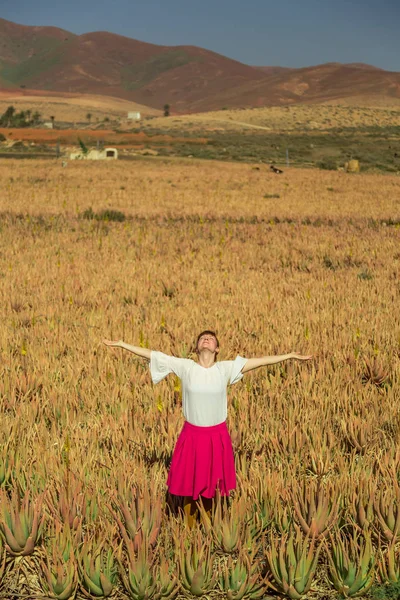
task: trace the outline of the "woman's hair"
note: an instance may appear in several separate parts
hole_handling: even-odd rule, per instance
[[[219,341],[215,332],[210,330],[204,330],[198,335],[195,346],[195,350],[196,354],[198,350],[198,345],[200,338],[204,335],[209,335],[213,336],[216,340],[217,344],[217,348],[219,348]],[[217,352],[215,355],[215,362],[217,359]]]

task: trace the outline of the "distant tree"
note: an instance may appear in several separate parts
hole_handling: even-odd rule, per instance
[[[164,110],[164,116],[166,117],[170,116],[170,106],[169,104],[165,104],[163,108]]]
[[[0,117],[0,126],[7,127],[13,127],[17,128],[26,127],[32,124],[32,121],[30,117],[30,111],[23,111],[17,112],[13,106],[9,106],[6,110]]]
[[[0,118],[0,125],[5,127],[9,127],[12,126],[12,121],[15,114],[15,109],[13,106],[9,106]]]
[[[32,116],[32,124],[34,125],[38,125],[40,123],[41,117],[41,113],[40,113],[37,111],[35,111]]]
[[[13,116],[13,121],[12,125],[19,128],[28,126],[29,122],[28,124],[26,117],[26,113],[23,111],[18,112],[20,113],[15,113],[14,118]]]
[[[92,115],[91,113],[87,113],[86,118],[89,122],[90,124],[92,116]]]
[[[88,154],[89,150],[88,148],[83,141],[79,138],[78,137],[78,141],[81,148],[82,152],[84,155]]]

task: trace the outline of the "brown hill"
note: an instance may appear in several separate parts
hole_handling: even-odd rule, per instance
[[[64,30],[51,27],[27,27],[0,19],[0,88],[7,88],[96,94],[121,98],[160,109],[166,103],[170,104],[175,112],[203,111],[228,107],[244,107],[331,101],[354,97],[373,96],[400,99],[400,74],[389,72],[362,64],[345,65],[334,63],[299,69],[275,67],[252,67],[210,51],[192,46],[157,46],[106,32],[96,32],[77,36]]]

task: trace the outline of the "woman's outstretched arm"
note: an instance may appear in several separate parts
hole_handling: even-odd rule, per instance
[[[287,360],[292,359],[303,361],[313,359],[312,355],[304,356],[294,352],[287,354],[283,355],[271,356],[266,356],[258,358],[252,358],[248,359],[246,363],[242,369],[242,374],[260,367],[276,364]]]
[[[115,341],[103,340],[104,344],[111,347],[118,347],[127,350],[140,357],[146,358],[146,359],[150,360],[151,354],[151,350],[146,348],[130,345],[126,343],[121,340]]]

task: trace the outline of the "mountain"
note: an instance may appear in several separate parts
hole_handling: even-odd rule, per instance
[[[277,67],[257,67],[246,65],[213,52],[194,46],[162,46],[143,42],[107,32],[98,32],[76,35],[59,28],[23,26],[0,19],[0,88],[38,90],[58,92],[75,92],[114,96],[156,108],[162,108],[167,102],[175,112],[207,111],[213,109],[329,101],[366,95],[400,99],[400,73],[389,72],[361,63],[348,64],[332,63],[297,69]]]

